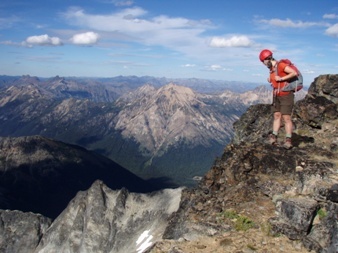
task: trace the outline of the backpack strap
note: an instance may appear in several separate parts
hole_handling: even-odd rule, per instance
[[[279,76],[278,72],[279,62],[280,61],[276,61],[275,71],[275,75]],[[277,93],[280,93],[280,82],[278,82],[278,86]]]

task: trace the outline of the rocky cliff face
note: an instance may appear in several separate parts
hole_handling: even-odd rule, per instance
[[[64,211],[51,225],[43,236],[34,252],[93,252],[97,253],[102,252],[113,252],[117,253],[136,252],[143,252],[151,245],[160,239],[167,225],[167,221],[169,216],[178,209],[180,201],[180,193],[181,189],[169,190],[164,190],[155,194],[138,194],[130,193],[124,189],[117,191],[113,191],[105,186],[102,182],[96,181],[88,191],[79,193],[70,203]]]
[[[16,211],[6,211],[0,210],[0,246],[1,252],[33,253],[42,252],[89,252],[102,253],[109,252],[120,253],[133,252],[142,253],[161,238],[168,223],[168,217],[178,209],[182,189],[169,189],[151,194],[141,194],[131,193],[125,189],[113,191],[100,181],[96,181],[87,191],[79,192],[57,219],[53,221],[38,215]]]

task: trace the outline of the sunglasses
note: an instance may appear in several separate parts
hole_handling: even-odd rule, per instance
[[[263,63],[266,64],[270,61],[271,61],[271,59],[273,58],[269,57],[265,59],[264,58]]]

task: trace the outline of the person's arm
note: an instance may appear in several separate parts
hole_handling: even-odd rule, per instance
[[[286,66],[284,70],[285,74],[286,73],[288,74],[280,79],[283,79],[280,81],[286,81],[296,76],[297,76],[297,72],[292,68],[290,66]]]
[[[286,65],[285,69],[284,67],[284,72],[288,74],[287,75],[283,77],[278,76],[276,75],[275,79],[277,82],[281,82],[286,81],[296,76],[297,76],[297,72],[292,68],[290,66]]]

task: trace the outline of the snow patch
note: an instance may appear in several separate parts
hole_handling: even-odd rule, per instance
[[[137,247],[137,253],[141,253],[145,251],[146,249],[152,245],[151,239],[152,241],[153,237],[153,236],[148,234],[151,231],[147,230],[141,234],[136,242]],[[141,244],[140,246],[138,245]]]

